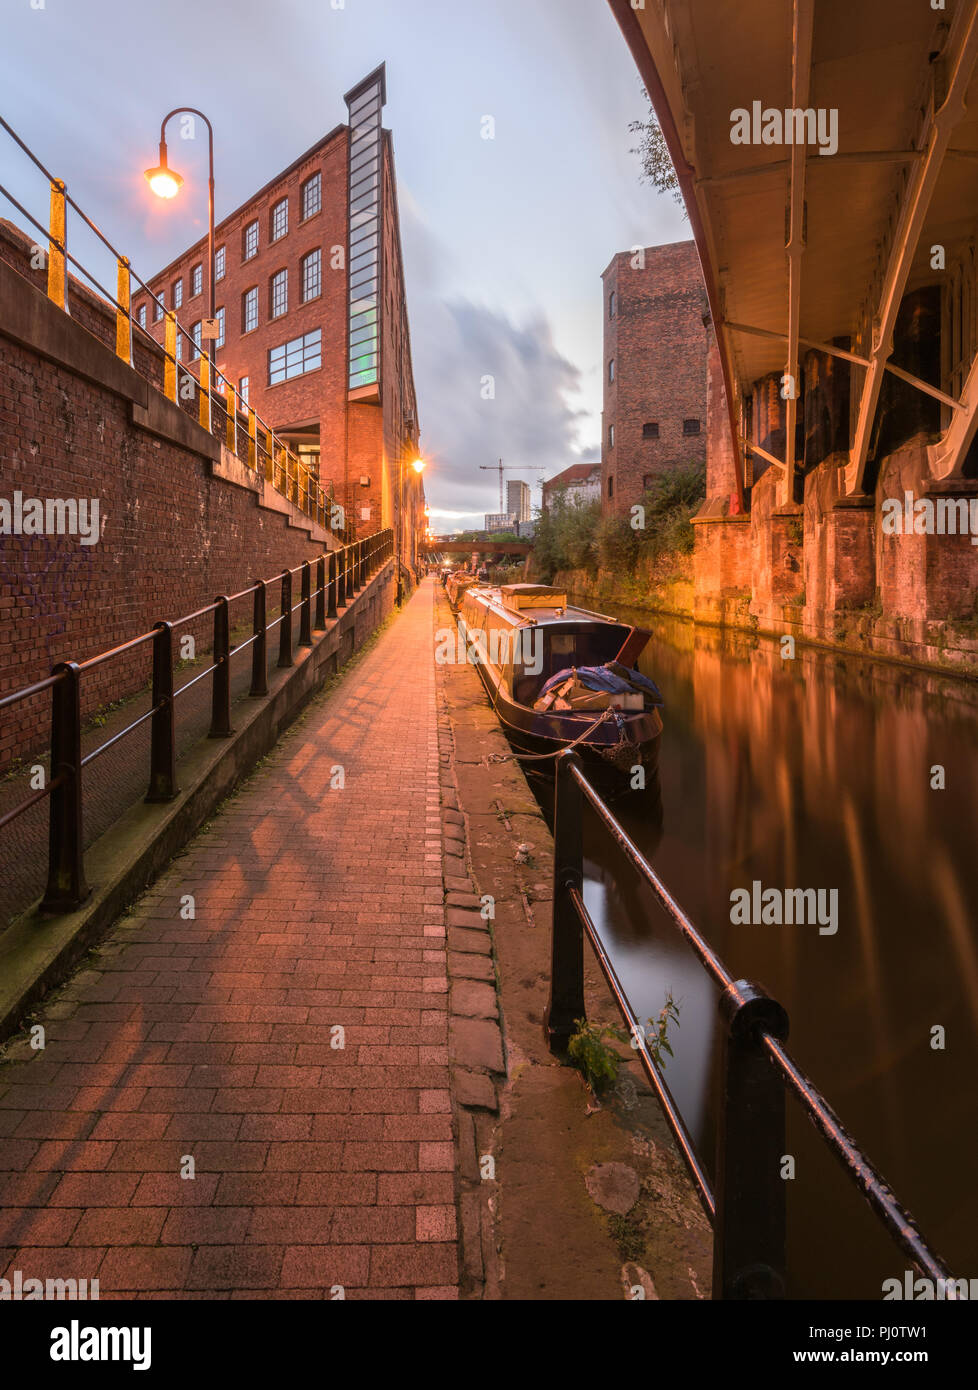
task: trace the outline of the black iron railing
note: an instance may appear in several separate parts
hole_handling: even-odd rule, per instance
[[[789,1019],[783,1007],[755,984],[734,979],[716,952],[708,945],[585,776],[579,756],[566,751],[557,758],[554,809],[554,874],[551,991],[545,1026],[551,1051],[563,1055],[579,1021],[585,1018],[583,941],[587,938],[621,1012],[714,1231],[713,1298],[718,1299],[768,1299],[785,1297],[786,1184],[780,1173],[785,1148],[785,1096],[790,1091],[855,1186],[917,1270],[935,1282],[951,1278],[944,1262],[928,1246],[913,1220],[843,1126],[836,1113],[785,1050]],[[649,1051],[644,1032],[583,899],[583,808],[586,802],[720,990],[722,1076],[715,1168],[716,1188],[712,1190],[692,1138],[665,1081]]]
[[[85,876],[82,795],[84,769],[148,721],[150,725],[150,758],[147,803],[169,802],[178,795],[175,726],[176,701],[198,683],[211,676],[211,717],[208,737],[218,739],[232,737],[230,661],[233,654],[252,647],[251,698],[268,696],[267,667],[268,633],[279,627],[279,669],[294,665],[293,631],[295,611],[300,612],[298,646],[313,646],[313,630],[323,630],[393,556],[393,531],[387,528],[228,596],[224,595],[184,618],[157,623],[152,630],[80,663],[68,660],[57,664],[48,678],[0,697],[0,712],[47,691],[51,692],[50,775],[44,787],[35,791],[0,818],[0,832],[39,801],[50,799],[47,887],[39,908],[44,912],[61,913],[76,909],[89,894]],[[151,645],[152,689],[150,709],[85,756],[81,754],[83,684],[86,674],[119,657]],[[210,665],[178,688],[174,689],[174,631],[210,617],[214,623]],[[233,646],[231,642],[231,605],[250,596],[252,600],[252,637]],[[270,623],[266,618],[269,586],[280,584],[280,616]],[[300,599],[293,605],[292,577],[301,574]]]

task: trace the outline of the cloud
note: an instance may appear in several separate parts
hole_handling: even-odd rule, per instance
[[[539,305],[519,316],[478,302],[444,286],[446,278],[459,282],[454,256],[446,253],[410,195],[401,194],[410,303],[413,362],[419,403],[423,450],[432,465],[425,479],[427,496],[444,513],[456,512],[469,517],[497,509],[498,477],[479,468],[503,459],[508,479],[522,478],[530,484],[536,501],[539,482],[580,459],[580,428],[590,417],[577,400],[583,381],[582,371],[556,348],[549,317]]]
[[[428,301],[416,315],[421,329],[413,344],[418,391],[422,409],[423,450],[433,466],[425,487],[438,504],[467,511],[494,511],[498,505],[497,476],[479,470],[503,458],[507,480],[522,477],[534,490],[543,479],[578,461],[578,424],[587,414],[572,403],[581,382],[581,371],[557,351],[546,316],[541,312],[520,324],[491,309],[460,298],[447,302]]]

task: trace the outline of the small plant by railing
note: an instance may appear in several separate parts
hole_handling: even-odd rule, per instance
[[[50,300],[69,313],[69,265],[73,266],[115,310],[115,354],[135,369],[134,343],[163,357],[163,395],[176,405],[188,384],[192,384],[198,421],[205,430],[216,436],[259,477],[319,525],[350,540],[343,511],[336,506],[331,486],[325,490],[317,477],[246,402],[239,416],[237,393],[231,382],[221,379],[212,355],[203,343],[199,346],[200,378],[195,377],[177,359],[177,336],[179,331],[187,342],[194,343],[193,334],[169,311],[83,209],[69,196],[65,183],[52,174],[2,116],[0,125],[48,181],[50,192],[49,227],[43,226],[2,183],[0,192],[46,241],[47,295]],[[117,287],[114,295],[68,249],[67,214],[70,207],[117,261]],[[132,285],[134,281],[162,311],[165,325],[163,345],[134,320],[132,312]]]
[[[820,1092],[787,1053],[788,1017],[780,1003],[746,980],[736,980],[694,926],[588,780],[578,754],[565,750],[556,760],[554,811],[554,871],[550,997],[544,1026],[550,1047],[555,1054],[568,1054],[576,1038],[578,1057],[587,1056],[600,1073],[609,1065],[599,1050],[607,1047],[601,1029],[588,1031],[584,994],[584,938],[588,940],[616,1002],[714,1232],[713,1298],[718,1299],[783,1299],[786,1285],[786,1185],[781,1175],[781,1159],[785,1151],[785,1098],[789,1091],[897,1245],[934,1287],[947,1287],[949,1272]],[[717,1135],[714,1192],[687,1128],[658,1065],[661,1059],[638,1019],[583,898],[583,809],[587,802],[632,869],[642,879],[720,991],[722,1030],[720,1114]],[[671,1016],[667,1007],[659,1022],[667,1029]],[[653,1024],[651,1041],[655,1045],[661,1035]]]
[[[85,875],[82,789],[84,768],[148,722],[151,727],[147,803],[166,803],[178,796],[176,748],[176,701],[201,681],[211,676],[211,716],[209,738],[220,739],[232,737],[230,657],[250,647],[252,652],[250,698],[264,698],[269,694],[267,672],[269,636],[278,628],[278,668],[294,666],[294,613],[300,612],[298,646],[312,647],[314,630],[323,631],[394,554],[394,532],[387,528],[228,596],[223,596],[184,618],[156,623],[152,630],[81,662],[58,662],[48,678],[0,697],[0,713],[27,699],[51,691],[51,730],[49,778],[0,819],[0,832],[34,805],[49,799],[48,883],[39,910],[59,914],[76,909],[90,894]],[[86,674],[123,655],[146,647],[152,651],[151,708],[85,756],[81,752],[83,682]],[[176,689],[175,630],[210,616],[214,624],[210,665]],[[249,597],[252,601],[252,636],[236,646],[231,645],[230,606]],[[270,585],[280,584],[280,616],[271,622],[266,621]],[[293,604],[293,576],[300,575],[300,599]]]

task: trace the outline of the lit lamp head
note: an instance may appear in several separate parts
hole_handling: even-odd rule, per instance
[[[165,199],[172,199],[178,192],[184,181],[182,177],[167,166],[167,150],[165,141],[160,142],[160,166],[145,171],[145,175],[154,194]]]

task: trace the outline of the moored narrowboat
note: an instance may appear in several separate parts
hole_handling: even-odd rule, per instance
[[[568,603],[566,593],[547,585],[519,584],[494,587],[470,583],[457,589],[453,600],[466,659],[477,667],[495,710],[521,759],[540,764],[566,747],[626,771],[639,763],[653,769],[657,764],[662,727],[662,698],[654,683],[634,668],[634,661],[650,639],[651,633]]]

